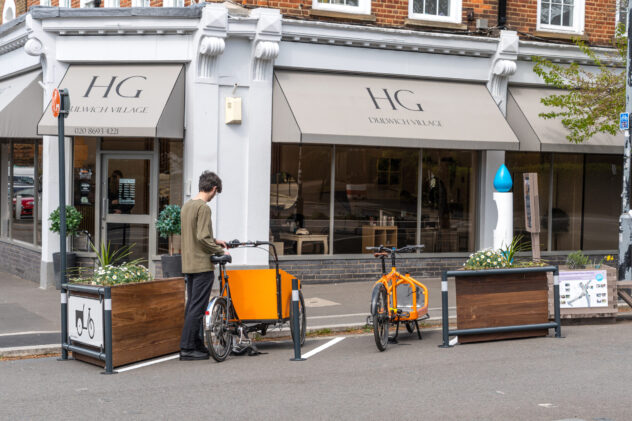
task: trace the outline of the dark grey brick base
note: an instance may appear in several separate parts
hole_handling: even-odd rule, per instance
[[[280,261],[280,268],[300,279],[305,283],[333,283],[377,280],[381,275],[381,264],[379,260],[371,258],[343,259],[309,259],[299,260],[294,257],[290,259],[284,259]],[[468,256],[444,257],[412,257],[396,259],[399,273],[410,273],[413,277],[422,278],[432,277],[436,278],[441,277],[443,271],[461,269]],[[543,256],[544,261],[553,265],[560,265],[565,263],[566,255]],[[604,256],[598,255],[591,255],[591,260],[598,262]],[[387,263],[387,271],[390,271],[390,265]]]
[[[21,278],[40,283],[41,252],[37,251],[12,243],[0,241],[0,270],[17,276]]]

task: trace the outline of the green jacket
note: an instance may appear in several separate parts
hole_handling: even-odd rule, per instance
[[[182,258],[182,272],[186,274],[213,271],[213,266],[210,260],[210,255],[224,255],[223,249],[220,245],[216,244],[214,239],[211,218],[211,210],[203,200],[195,199],[185,203],[181,210],[181,236]]]

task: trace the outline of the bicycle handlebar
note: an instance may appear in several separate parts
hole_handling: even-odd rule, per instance
[[[375,251],[375,257],[384,256],[397,253],[405,253],[423,249],[426,246],[422,245],[408,245],[398,249],[386,247],[381,245],[378,247],[366,247],[367,250],[371,251]]]

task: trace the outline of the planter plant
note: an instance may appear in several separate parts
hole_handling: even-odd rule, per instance
[[[548,297],[547,272],[525,272],[524,268],[546,266],[541,262],[519,260],[516,253],[530,249],[528,243],[522,242],[521,236],[516,236],[508,246],[501,250],[485,249],[473,253],[464,264],[464,270],[481,270],[481,276],[455,276],[455,284],[457,315],[457,329],[466,329],[548,323]],[[547,329],[468,335],[459,336],[460,343],[548,335]]]
[[[181,229],[180,206],[176,205],[168,205],[160,212],[158,220],[156,222],[156,228],[161,238],[168,238],[169,242],[169,255],[162,255],[161,258],[163,274],[164,278],[177,277],[182,276],[182,268],[180,250],[175,253],[174,240],[174,235],[180,235]]]
[[[148,269],[141,264],[142,260],[125,261],[130,254],[131,246],[113,249],[109,243],[100,245],[98,250],[93,244],[93,249],[97,254],[97,264],[91,275],[75,278],[70,282],[103,288],[111,298],[112,354],[112,362],[115,367],[179,351],[180,337],[184,321],[185,297],[184,278],[154,279]],[[104,362],[75,351],[74,358],[102,366]],[[94,300],[95,306],[102,301],[99,294],[86,291],[81,293],[81,297]],[[81,346],[97,351],[99,348],[84,342]],[[71,323],[69,331],[74,329]]]
[[[80,231],[80,226],[82,218],[82,214],[73,206],[66,206],[66,236],[71,238],[76,236]],[[50,226],[49,231],[60,234],[61,228],[60,208],[56,208],[49,216]],[[57,290],[61,288],[61,253],[57,252],[53,254],[53,261],[55,281]],[[67,268],[72,268],[76,267],[76,253],[68,252],[66,254]]]

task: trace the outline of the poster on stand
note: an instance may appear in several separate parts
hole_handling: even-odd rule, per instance
[[[559,280],[560,308],[579,308],[608,307],[607,270],[579,270],[577,271],[560,271],[559,276]]]

